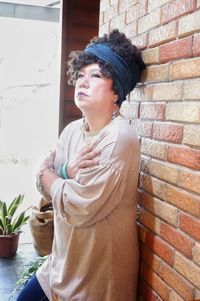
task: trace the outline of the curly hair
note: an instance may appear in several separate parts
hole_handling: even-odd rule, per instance
[[[94,37],[87,46],[96,44],[105,43],[109,45],[112,50],[124,59],[127,63],[129,65],[133,63],[137,64],[139,71],[137,82],[141,81],[140,80],[141,74],[146,67],[145,63],[143,61],[140,50],[134,45],[131,42],[126,36],[125,34],[121,32],[120,33],[118,29],[114,29],[110,34],[106,34],[102,37]],[[103,75],[107,78],[112,78],[113,82],[113,88],[114,92],[118,95],[117,87],[115,83],[115,74],[112,65],[109,63],[101,60],[91,53],[82,51],[72,51],[69,56],[68,66],[68,70],[67,74],[69,78],[68,83],[71,85],[75,85],[78,76],[78,72],[84,67],[90,64],[94,63],[98,64]],[[121,104],[118,101],[117,103],[120,107]]]

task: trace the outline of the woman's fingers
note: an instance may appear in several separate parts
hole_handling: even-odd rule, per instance
[[[79,168],[85,168],[93,166],[98,164],[99,163],[98,159],[94,159],[92,160],[84,160],[79,163]]]
[[[91,152],[97,143],[97,142],[98,141],[94,142],[86,146],[79,152],[79,156],[81,157],[90,152]]]
[[[99,154],[100,156],[100,151],[92,151],[88,153],[87,153],[79,159],[83,160],[91,160],[98,156]]]

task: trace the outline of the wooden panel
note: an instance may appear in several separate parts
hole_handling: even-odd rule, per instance
[[[61,88],[60,117],[60,132],[64,127],[64,126],[73,120],[81,117],[81,113],[75,106],[73,101],[74,95],[74,87],[69,86],[67,83],[66,70],[67,66],[66,62],[67,62],[70,51],[75,50],[83,50],[89,42],[91,38],[98,35],[99,23],[99,10],[100,0],[92,0],[94,1],[86,0],[85,1],[79,0],[67,0],[63,2],[63,16],[62,33],[63,31],[62,40],[62,54],[63,52],[62,61]]]

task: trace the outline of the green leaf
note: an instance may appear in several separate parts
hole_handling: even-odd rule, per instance
[[[20,228],[19,227],[23,225],[24,215],[25,217],[25,211],[23,211],[15,220],[13,224],[12,231],[14,232],[18,231],[16,230]]]
[[[20,195],[14,199],[10,205],[8,209],[8,214],[11,216],[13,216],[17,209],[20,205],[22,202],[24,198],[24,195]]]
[[[6,216],[8,215],[6,203],[4,201],[3,203],[1,213],[1,218],[3,225],[4,228],[6,228]]]

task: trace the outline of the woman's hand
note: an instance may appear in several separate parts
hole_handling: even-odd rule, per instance
[[[56,152],[57,151],[51,151],[49,155],[45,158],[40,167],[39,171],[41,171],[47,169],[53,169],[54,167],[54,163]]]
[[[98,161],[97,157],[100,153],[100,151],[93,150],[95,145],[96,145],[96,141],[95,143],[90,144],[83,148],[78,154],[75,160],[68,163],[67,168],[67,173],[70,178],[74,178],[76,175],[79,169],[81,169],[93,166],[98,164],[99,163],[99,159]]]

